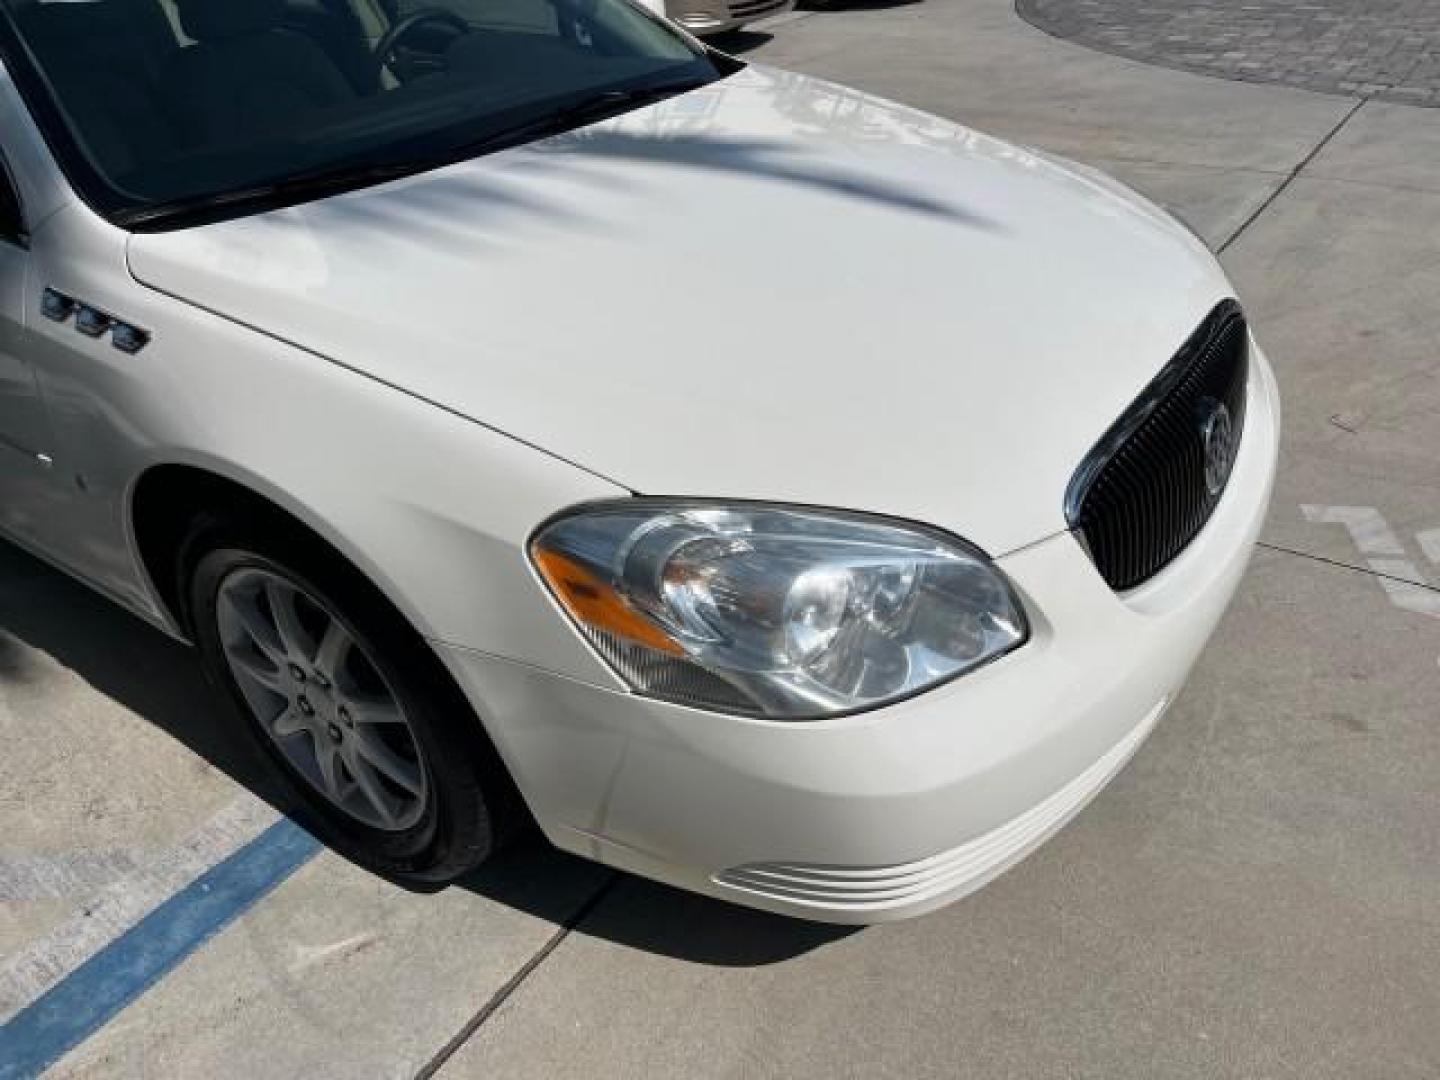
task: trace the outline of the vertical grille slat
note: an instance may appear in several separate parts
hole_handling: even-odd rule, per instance
[[[1231,461],[1243,435],[1249,362],[1248,328],[1239,305],[1231,299],[1217,306],[1151,385],[1100,440],[1072,479],[1066,500],[1066,516],[1108,584],[1118,592],[1134,588],[1150,579],[1178,556],[1205,526],[1223,495],[1228,473],[1214,492],[1208,483],[1205,425],[1223,404],[1231,422]]]

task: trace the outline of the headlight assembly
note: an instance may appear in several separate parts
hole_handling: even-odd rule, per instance
[[[556,597],[598,651],[641,694],[719,711],[780,719],[814,719],[875,707],[950,680],[1023,644],[1029,633],[1023,610],[1003,575],[981,553],[956,539],[898,522],[840,513],[753,505],[634,499],[582,508],[545,526],[532,541],[530,556]]]

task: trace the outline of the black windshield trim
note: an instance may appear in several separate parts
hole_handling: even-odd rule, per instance
[[[18,27],[8,4],[0,3],[0,59],[71,191],[86,206],[110,224],[130,233],[169,232],[289,207],[423,173],[509,148],[519,143],[476,146],[470,143],[453,154],[431,156],[407,166],[358,167],[346,178],[337,177],[335,185],[316,184],[311,190],[300,184],[288,193],[276,191],[272,200],[239,197],[227,199],[225,193],[161,207],[148,200],[127,196],[94,162],[76,136],[55,91]],[[713,62],[721,80],[746,67],[744,62],[690,38],[690,44],[697,45],[696,58]],[[570,126],[569,130],[600,122],[605,116],[588,116]],[[645,6],[636,4],[636,10],[654,21],[660,22]],[[616,110],[616,116],[643,106],[636,103]],[[548,131],[527,140],[534,141],[560,132]]]
[[[500,124],[495,132],[459,144],[447,151],[392,163],[360,162],[332,167],[316,174],[281,178],[247,188],[158,205],[153,204],[116,211],[111,220],[131,233],[163,232],[221,222],[300,205],[421,174],[577,130],[719,81],[745,65],[718,53],[710,58],[721,74],[715,79],[689,79],[670,84],[596,90],[575,104],[537,108],[531,103],[514,111],[533,115],[513,125]],[[615,107],[607,109],[598,103],[612,99]]]

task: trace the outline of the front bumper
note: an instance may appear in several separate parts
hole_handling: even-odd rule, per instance
[[[871,923],[921,914],[973,891],[1025,856],[1079,811],[1129,759],[1172,701],[1223,613],[1243,573],[1268,507],[1278,450],[1279,400],[1270,365],[1255,351],[1245,436],[1226,492],[1209,523],[1181,556],[1145,586],[1122,596],[1110,591],[1071,534],[1055,536],[1000,560],[1028,606],[1034,636],[1024,648],[964,678],[889,708],[829,721],[797,724],[725,717],[569,680],[519,664],[453,647],[442,651],[485,722],[545,834],[562,849],[681,887],[786,914],[842,923]]]
[[[735,30],[758,20],[786,13],[793,9],[795,0],[666,0],[666,14],[670,19],[694,34],[704,36]]]

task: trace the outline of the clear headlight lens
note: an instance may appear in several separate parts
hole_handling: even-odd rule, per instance
[[[1005,578],[981,553],[955,539],[909,525],[833,512],[636,499],[589,507],[546,525],[532,541],[531,555],[545,582],[596,648],[636,690],[651,696],[726,712],[790,719],[826,717],[883,704],[949,680],[1021,645],[1029,634],[1023,610]]]

